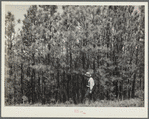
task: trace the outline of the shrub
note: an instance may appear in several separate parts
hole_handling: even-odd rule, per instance
[[[51,100],[50,98],[50,103],[55,104],[56,102],[56,101],[53,97]]]
[[[67,105],[71,103],[68,101],[65,102],[66,106]]]
[[[138,90],[135,92],[135,96],[141,99],[142,100],[144,100],[144,91],[142,90]]]
[[[22,98],[23,104],[29,103],[28,102],[28,97],[24,96],[22,96]]]
[[[6,106],[11,104],[10,103],[10,102],[8,98],[5,98],[5,104]]]
[[[70,98],[69,100],[70,104],[74,104],[74,101]]]

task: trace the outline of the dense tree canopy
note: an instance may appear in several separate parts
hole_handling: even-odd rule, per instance
[[[61,102],[72,101],[75,103],[80,103],[83,101],[86,89],[86,79],[83,74],[88,71],[91,73],[95,83],[94,100],[103,99],[111,100],[116,99],[121,100],[135,97],[140,90],[144,90],[144,22],[144,6],[138,6],[139,11],[134,10],[135,6],[74,6],[76,5],[68,6],[62,6],[63,13],[59,13],[57,9],[60,6],[50,5],[38,5],[40,6],[32,5],[28,10],[26,15],[24,15],[23,26],[19,35],[12,37],[14,32],[14,17],[10,12],[6,16],[6,28],[5,33],[7,37],[6,41],[12,42],[12,38],[16,39],[17,42],[13,44],[9,50],[10,44],[6,44],[9,58],[7,61],[6,71],[10,73],[6,73],[5,82],[7,86],[5,90],[6,95],[6,104],[22,103],[22,97],[26,96],[30,103],[42,102],[42,104],[53,102]]]

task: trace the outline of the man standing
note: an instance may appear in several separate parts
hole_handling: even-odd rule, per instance
[[[93,88],[95,84],[93,78],[92,78],[90,73],[88,72],[86,72],[85,76],[87,77],[88,81],[88,85],[87,86],[88,88],[85,95],[85,98],[89,96],[90,100],[92,100],[92,94]]]

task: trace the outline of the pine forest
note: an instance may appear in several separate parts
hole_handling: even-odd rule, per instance
[[[139,106],[144,107],[144,75],[145,45],[145,6],[134,6],[128,5],[122,6],[104,5],[106,6],[96,5],[62,5],[64,6],[56,5],[31,5],[24,16],[23,20],[15,19],[15,15],[9,11],[5,15],[5,106],[16,105],[35,105],[40,106],[44,105],[51,106],[86,106],[83,101],[85,96],[87,80],[84,75],[86,72],[90,72],[95,83],[92,102],[87,105],[88,106],[123,106],[121,107]],[[15,22],[23,24],[22,28],[15,32]],[[57,11],[61,8],[60,12]]]

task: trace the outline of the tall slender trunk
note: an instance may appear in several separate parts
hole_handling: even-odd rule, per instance
[[[136,78],[136,74],[133,75],[133,76],[132,89],[132,93],[131,97],[134,98],[135,94],[135,86]]]
[[[57,90],[58,88],[57,96],[57,100],[55,101],[61,100],[60,97],[60,93],[59,95],[60,90],[60,86],[59,77],[59,68],[57,71]]]
[[[67,91],[66,96],[66,100],[70,99],[69,98],[69,81],[68,70],[66,70],[66,75],[67,81],[66,85],[67,89],[66,87],[67,90],[66,93]],[[68,49],[68,43],[66,43],[66,60],[68,64],[69,55],[68,52],[69,54]]]
[[[67,100],[69,100],[69,89],[70,91],[69,87],[69,83],[70,79],[69,81],[69,75],[67,75]]]
[[[14,79],[13,83],[14,93],[13,97],[14,95],[13,100],[13,104],[15,105],[16,101],[16,97],[15,99],[16,95],[16,88],[15,90],[16,81],[15,83],[16,78],[16,74],[15,71],[16,73],[15,65],[14,63],[14,71],[15,75],[13,81]]]
[[[83,96],[81,97],[83,98],[84,97],[85,87],[84,89],[85,84],[85,80],[83,74],[82,77],[82,82],[80,87],[82,88],[80,89]],[[81,68],[85,69],[85,55],[82,51],[82,65],[83,67]],[[84,99],[82,99],[82,100],[83,100]]]
[[[50,54],[48,54],[48,66],[50,63]]]
[[[90,62],[89,58],[90,58],[88,53],[87,64],[87,69],[89,69],[89,60]]]
[[[99,54],[97,57],[97,65],[99,69]]]
[[[43,76],[44,72],[42,70],[42,104],[45,104],[45,99],[44,86],[44,77]]]
[[[31,78],[32,82],[31,81],[32,85],[32,102],[34,105],[35,99],[35,95],[34,97],[35,89],[35,80],[34,82],[35,76],[35,70],[33,68],[32,73],[32,78],[31,76],[32,80]]]
[[[35,83],[34,85],[35,81],[34,83],[35,77],[35,69],[32,69],[31,83],[32,91],[32,103],[36,102],[35,101],[34,95],[35,91]],[[35,65],[34,52],[32,55],[33,64],[31,65]]]
[[[65,90],[64,84],[65,80],[65,72],[63,68],[63,82],[62,86],[63,84],[63,89],[61,90]],[[63,103],[64,101],[64,95],[63,97]]]
[[[140,79],[140,87],[139,85],[141,91],[142,88],[141,81],[141,77]]]
[[[128,78],[127,90],[127,97],[129,100],[129,80]]]
[[[44,78],[44,103],[46,103],[46,94],[45,96],[46,88],[46,83]]]
[[[143,84],[142,88],[144,91],[144,77],[143,80],[142,84]]]
[[[24,95],[23,90],[23,75],[24,77],[23,70],[23,63],[21,63],[21,91],[22,97]]]
[[[82,51],[82,61],[83,69],[85,69],[85,56],[83,55],[85,55]]]
[[[40,75],[38,71],[38,99],[39,103],[41,100],[41,96],[40,83]]]
[[[100,84],[100,79],[98,79],[98,92],[100,97],[99,98],[101,97]]]
[[[123,82],[122,80],[121,89],[121,96],[123,101],[123,97],[124,96],[123,92],[124,94],[123,89]]]
[[[129,100],[132,96],[132,88],[130,86],[129,91]]]
[[[117,89],[118,94],[117,97],[119,101],[120,97],[120,93],[119,86],[119,81],[118,79],[117,84],[118,88],[117,86],[118,91]]]
[[[78,79],[79,80],[77,75],[77,87],[76,85],[77,91],[77,104],[79,100],[79,83]]]
[[[134,71],[133,81],[132,86],[132,98],[136,97],[135,96],[135,87],[136,79],[136,75],[137,69]],[[137,63],[138,58],[137,54],[138,56],[138,49],[136,49],[136,60],[135,64],[137,68]]]
[[[71,92],[73,87],[72,84],[72,68],[73,70],[72,63],[72,59],[71,46],[70,49],[70,80],[69,78],[70,82],[70,98],[72,94],[72,92]]]
[[[95,59],[94,57],[93,64],[93,69],[95,72]]]
[[[78,84],[78,77],[79,79],[78,74],[75,75],[76,80],[76,84],[74,88],[75,91],[74,92],[75,98],[74,96],[75,101],[74,99],[75,103],[78,103],[78,97],[79,93]],[[75,63],[75,68],[76,70],[78,66],[77,63],[78,60],[76,59],[74,63]]]

